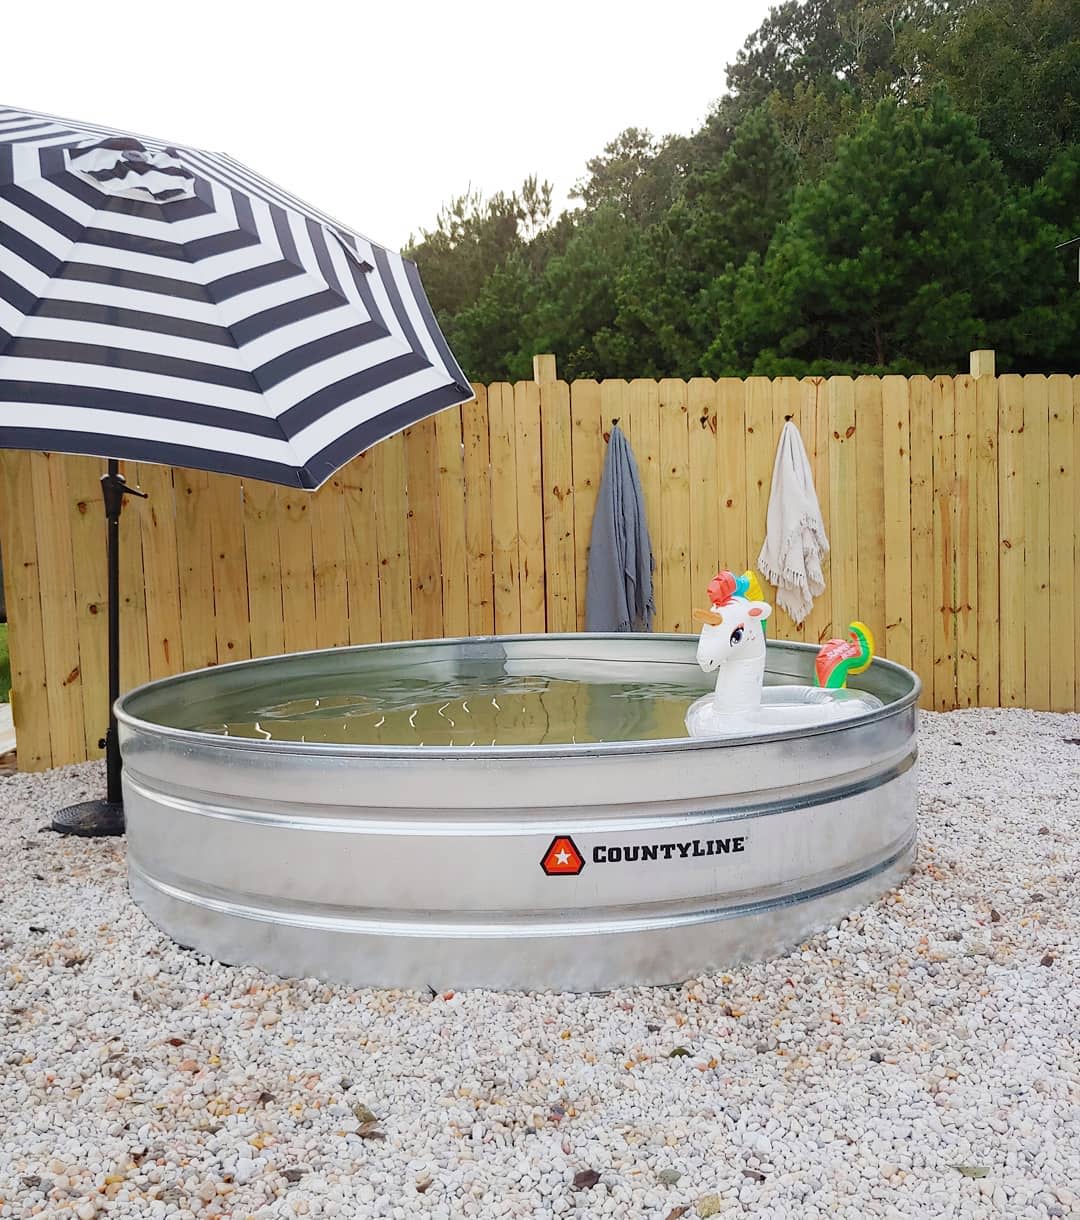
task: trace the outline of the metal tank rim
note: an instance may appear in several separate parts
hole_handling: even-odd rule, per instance
[[[164,688],[171,688],[206,677],[274,665],[297,664],[308,658],[355,653],[371,654],[427,648],[473,648],[560,641],[649,641],[696,647],[696,635],[689,633],[620,633],[578,632],[452,637],[359,644],[250,658],[181,672],[144,683],[122,694],[113,705],[118,722],[131,732],[148,733],[174,741],[229,750],[257,750],[268,753],[405,761],[500,758],[535,759],[572,758],[679,752],[690,750],[790,741],[837,733],[892,717],[917,704],[923,686],[916,672],[883,657],[874,657],[871,668],[900,676],[910,688],[907,693],[878,709],[819,726],[797,727],[774,732],[717,738],[668,738],[590,743],[565,743],[458,747],[316,743],[237,737],[169,726],[137,716],[128,706]],[[766,659],[777,654],[814,655],[819,646],[799,641],[768,640]]]

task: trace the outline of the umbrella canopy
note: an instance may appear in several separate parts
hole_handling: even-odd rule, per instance
[[[123,831],[121,763],[113,705],[119,693],[119,516],[127,488],[116,459],[184,466],[315,489],[347,461],[376,442],[434,413],[470,399],[471,391],[439,330],[413,264],[344,227],[227,156],[0,106],[0,446],[108,457],[103,489],[108,531],[109,728],[106,734],[107,797],[61,810],[52,826],[67,833],[111,834]]]
[[[228,156],[0,106],[0,446],[75,453],[199,468],[313,489],[364,448],[432,414],[471,398],[471,390],[437,326],[414,264],[335,222]]]

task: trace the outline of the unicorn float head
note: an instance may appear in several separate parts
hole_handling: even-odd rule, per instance
[[[710,606],[708,610],[694,610],[693,618],[702,624],[697,653],[698,663],[706,673],[717,672],[716,686],[712,698],[717,716],[746,717],[760,706],[766,655],[765,623],[772,612],[772,606],[751,593],[761,593],[756,578],[749,571],[738,577],[725,570],[718,573],[708,587]]]
[[[696,656],[703,671],[717,674],[714,693],[696,701],[687,713],[687,728],[692,736],[710,736],[815,724],[845,718],[881,705],[873,696],[842,690],[848,676],[868,669],[874,650],[870,632],[862,623],[851,623],[850,640],[831,640],[821,647],[814,669],[816,686],[772,686],[764,696],[766,656],[766,623],[773,609],[763,598],[759,582],[751,571],[738,576],[724,569],[708,585],[710,609],[693,611],[694,620],[702,624]]]

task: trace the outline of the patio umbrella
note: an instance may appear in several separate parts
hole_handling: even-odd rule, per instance
[[[122,830],[120,762],[112,704],[118,695],[118,522],[126,485],[116,459],[192,467],[314,490],[361,450],[430,415],[471,398],[471,390],[437,326],[414,264],[343,226],[226,155],[0,106],[0,446],[99,456],[110,460],[102,481],[108,530],[110,712],[106,743],[108,799],[65,810],[53,826],[80,834]]]

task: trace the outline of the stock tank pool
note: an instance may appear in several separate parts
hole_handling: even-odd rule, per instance
[[[625,985],[669,983],[782,951],[896,886],[915,857],[917,676],[880,658],[850,684],[881,701],[868,713],[812,728],[712,739],[688,737],[686,710],[713,685],[696,664],[696,636],[586,634],[464,639],[362,646],[240,662],[165,679],[129,692],[118,703],[131,890],[136,903],[172,938],[224,962],[255,964],[279,975],[394,987],[602,990]],[[765,686],[812,683],[813,646],[770,641]]]

